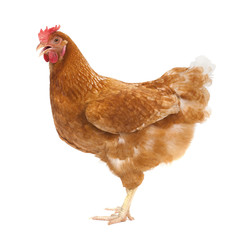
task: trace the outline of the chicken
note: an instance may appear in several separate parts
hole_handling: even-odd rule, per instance
[[[56,129],[61,139],[73,147],[84,152],[93,154],[105,162],[113,173],[121,179],[123,185],[126,189],[127,195],[122,206],[114,209],[115,213],[110,216],[97,216],[92,218],[96,220],[107,220],[108,225],[134,219],[130,214],[130,205],[137,188],[142,182],[144,178],[144,172],[163,163],[168,163],[181,157],[189,146],[193,136],[195,124],[203,122],[210,114],[206,109],[209,99],[209,93],[206,87],[211,83],[211,75],[215,66],[204,57],[200,57],[187,68],[174,68],[166,73],[156,80],[142,83],[127,83],[99,75],[93,70],[70,37],[59,31],[60,26],[41,30],[38,35],[40,43],[36,49],[42,49],[40,53],[49,64],[50,72],[50,97],[52,112]]]

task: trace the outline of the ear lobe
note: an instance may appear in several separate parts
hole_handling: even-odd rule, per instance
[[[66,49],[66,44],[62,49],[61,53],[61,57],[63,57],[65,53]]]

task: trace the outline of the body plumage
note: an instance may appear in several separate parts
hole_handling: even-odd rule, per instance
[[[108,217],[93,217],[98,220],[108,220],[110,224],[124,221],[128,218],[133,219],[130,215],[129,210],[131,201],[136,189],[142,182],[144,178],[144,172],[163,163],[167,163],[179,158],[184,154],[192,139],[196,123],[203,122],[209,115],[206,109],[209,98],[209,94],[206,87],[211,81],[210,75],[214,68],[212,64],[204,58],[200,58],[188,68],[174,68],[156,80],[142,83],[127,83],[97,74],[89,65],[73,41],[65,34],[54,29],[46,29],[47,38],[44,31],[39,36],[41,44],[38,48],[43,47],[42,53],[45,59],[50,62],[50,95],[52,111],[55,125],[60,138],[73,147],[82,151],[94,154],[107,164],[111,171],[121,179],[123,185],[127,190],[127,196],[121,208],[115,209],[116,213]],[[58,47],[52,45],[57,38],[60,42]],[[205,61],[208,65],[200,64],[199,61]]]

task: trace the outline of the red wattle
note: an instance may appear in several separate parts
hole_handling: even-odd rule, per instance
[[[52,51],[51,50],[48,54],[49,60],[51,63],[56,63],[58,60],[58,54],[56,52]]]
[[[49,56],[46,54],[43,55],[45,61],[48,62],[49,62]]]

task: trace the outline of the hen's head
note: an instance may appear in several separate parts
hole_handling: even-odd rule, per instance
[[[43,55],[46,62],[54,63],[58,62],[58,60],[62,59],[66,51],[66,46],[68,42],[65,38],[65,36],[63,33],[59,32],[58,31],[61,25],[57,26],[57,24],[55,27],[51,28],[46,27],[45,31],[41,29],[38,35],[40,43],[37,47],[37,51],[38,50],[42,48],[40,55]]]

